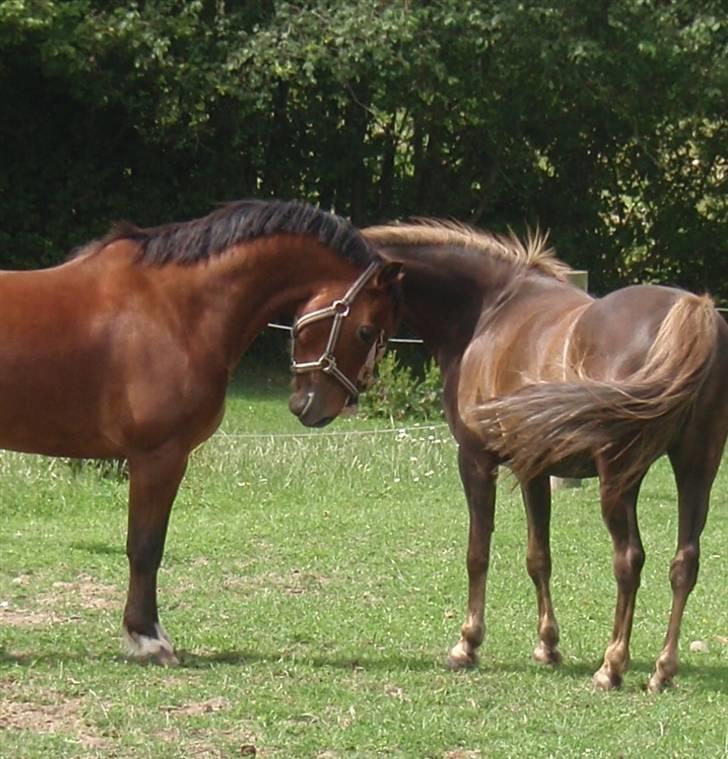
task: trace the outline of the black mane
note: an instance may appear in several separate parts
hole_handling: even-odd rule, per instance
[[[261,237],[285,233],[315,237],[320,243],[334,250],[358,266],[365,267],[375,258],[375,254],[357,230],[343,218],[298,201],[281,201],[243,200],[227,204],[204,217],[185,222],[168,224],[144,229],[128,223],[117,224],[102,242],[101,247],[122,239],[134,240],[140,247],[140,261],[161,266],[168,263],[193,264],[221,254],[232,246]]]

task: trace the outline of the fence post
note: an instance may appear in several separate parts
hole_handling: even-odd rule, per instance
[[[586,292],[588,289],[588,271],[584,270],[570,270],[566,276],[568,281],[572,284]],[[577,488],[581,487],[581,479],[569,478],[551,477],[550,482],[552,491],[564,488]]]

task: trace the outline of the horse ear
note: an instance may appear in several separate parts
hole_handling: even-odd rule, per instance
[[[375,286],[384,289],[400,282],[404,276],[403,267],[402,263],[398,262],[388,262],[378,271],[374,282]]]

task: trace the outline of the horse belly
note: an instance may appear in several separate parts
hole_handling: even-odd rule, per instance
[[[562,478],[585,479],[597,476],[597,471],[593,458],[585,456],[570,457],[561,461],[546,471],[549,476]]]
[[[85,457],[110,457],[118,453],[100,432],[93,406],[82,399],[67,397],[60,403],[48,403],[33,393],[21,392],[6,393],[5,388],[0,385],[0,447],[16,451],[54,456]]]
[[[0,349],[0,447],[12,450],[58,456],[109,456],[115,453],[99,433],[97,412],[102,383],[99,367],[103,363],[79,354],[63,356],[39,350],[35,352],[21,351],[10,352],[6,345],[4,350]]]

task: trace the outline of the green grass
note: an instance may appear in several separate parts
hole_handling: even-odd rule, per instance
[[[128,663],[119,655],[119,627],[127,576],[124,546],[126,484],[86,466],[76,473],[64,462],[5,453],[0,458],[0,757],[232,757],[254,752],[263,757],[507,757],[728,756],[728,592],[726,588],[728,471],[719,475],[704,539],[701,577],[688,606],[682,634],[682,667],[675,689],[656,697],[643,690],[663,639],[670,599],[667,569],[675,544],[676,512],[669,468],[661,461],[644,484],[640,513],[647,558],[633,637],[633,663],[621,692],[595,693],[589,685],[609,635],[615,596],[609,538],[600,520],[595,483],[557,494],[553,517],[554,598],[562,632],[563,666],[544,670],[529,660],[535,634],[535,596],[524,566],[525,522],[519,499],[506,480],[500,486],[487,609],[488,632],[479,670],[452,674],[443,667],[446,651],[457,639],[465,602],[464,552],[467,521],[451,438],[441,427],[409,433],[358,434],[373,424],[344,418],[329,429],[303,437],[281,436],[307,432],[285,410],[285,393],[237,385],[231,390],[224,430],[196,453],[174,509],[160,581],[161,618],[182,654],[182,666],[171,670]],[[687,645],[696,638],[708,643],[708,653],[690,653]]]

